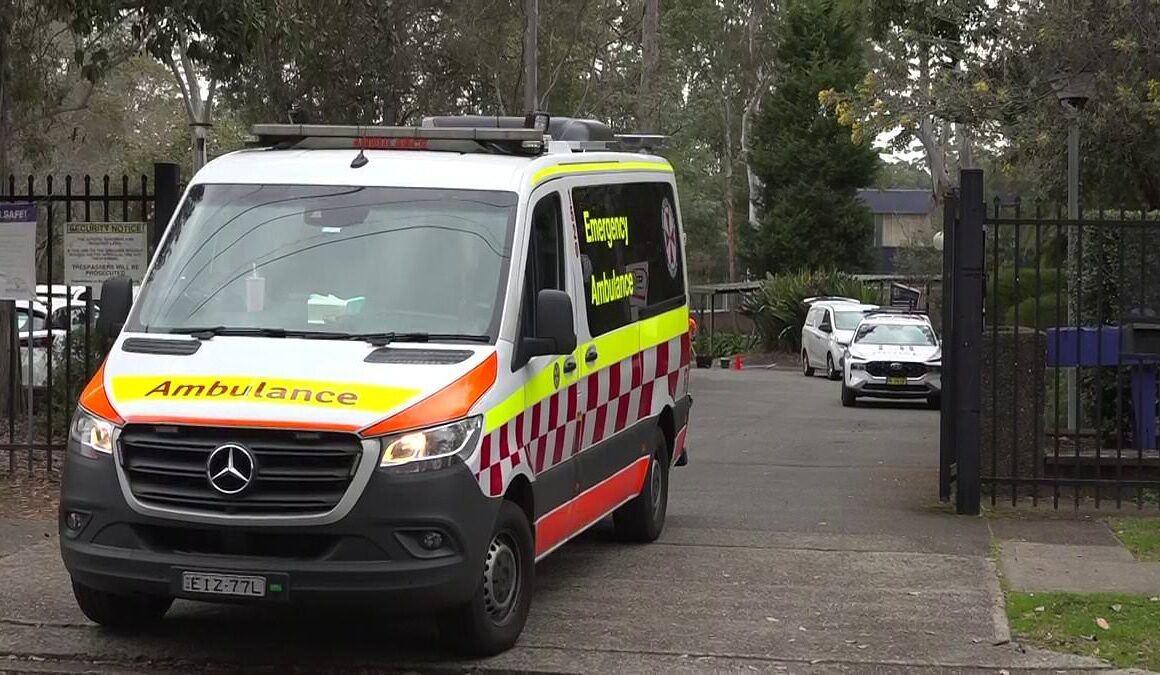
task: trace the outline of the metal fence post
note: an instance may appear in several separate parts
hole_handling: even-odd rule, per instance
[[[956,510],[959,514],[976,515],[980,512],[981,456],[982,429],[981,352],[983,336],[984,223],[985,213],[983,174],[982,170],[970,169],[960,171],[961,201],[961,216],[954,229],[952,324],[954,328],[953,393],[955,425],[954,447],[957,455],[957,489]]]
[[[944,195],[942,270],[942,293],[940,318],[942,329],[942,361],[943,371],[940,419],[940,470],[939,493],[940,501],[949,502],[951,495],[951,486],[956,468],[955,435],[955,419],[954,392],[956,379],[954,366],[956,362],[955,351],[953,301],[954,238],[959,205],[957,193],[952,191]]]
[[[180,179],[180,169],[178,164],[170,162],[155,162],[154,167],[154,205],[152,225],[149,235],[149,242],[150,256],[156,252],[159,242],[175,211],[180,195],[179,183]]]

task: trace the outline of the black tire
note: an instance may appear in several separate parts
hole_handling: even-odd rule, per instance
[[[840,379],[842,375],[842,373],[836,369],[831,354],[827,352],[826,361],[827,378],[832,381],[836,381]]]
[[[534,578],[534,541],[531,526],[526,515],[517,504],[505,500],[502,504],[491,538],[477,590],[468,603],[445,612],[437,618],[443,641],[469,656],[482,657],[500,654],[515,645],[525,625],[530,608]]]
[[[926,403],[928,408],[933,410],[937,410],[941,409],[941,395],[934,395],[928,397]]]
[[[662,532],[667,512],[667,503],[669,483],[668,443],[662,431],[657,427],[653,433],[649,466],[642,492],[636,497],[622,506],[613,513],[615,531],[618,537],[625,541],[640,543],[648,543],[656,540]]]
[[[156,625],[164,616],[172,604],[172,597],[137,594],[117,594],[98,589],[73,581],[72,585],[74,597],[83,614],[92,621],[104,627],[117,631],[136,631]]]
[[[811,377],[815,374],[815,370],[810,364],[808,354],[804,349],[802,352],[802,372],[805,377]]]
[[[841,402],[844,407],[855,407],[857,403],[857,397],[853,390],[846,386],[845,382],[843,380],[841,395]]]

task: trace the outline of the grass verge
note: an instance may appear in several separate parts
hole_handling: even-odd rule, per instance
[[[1119,518],[1109,520],[1109,525],[1113,530],[1118,538],[1132,553],[1138,560],[1147,561],[1160,561],[1160,518]]]
[[[1007,592],[1007,611],[1012,631],[1024,642],[1051,650],[1104,659],[1117,666],[1160,670],[1160,598],[1121,594],[1038,593]]]

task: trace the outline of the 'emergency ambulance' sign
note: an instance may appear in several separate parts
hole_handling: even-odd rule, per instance
[[[126,276],[138,283],[142,280],[148,263],[147,244],[147,224],[143,222],[69,222],[65,224],[64,247],[65,284],[99,287],[106,279],[117,276]]]

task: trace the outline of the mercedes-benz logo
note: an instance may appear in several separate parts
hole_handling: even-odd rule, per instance
[[[247,489],[253,480],[255,472],[255,461],[253,455],[243,446],[236,444],[225,444],[216,448],[210,453],[206,465],[206,475],[211,488],[224,495],[236,495]]]

